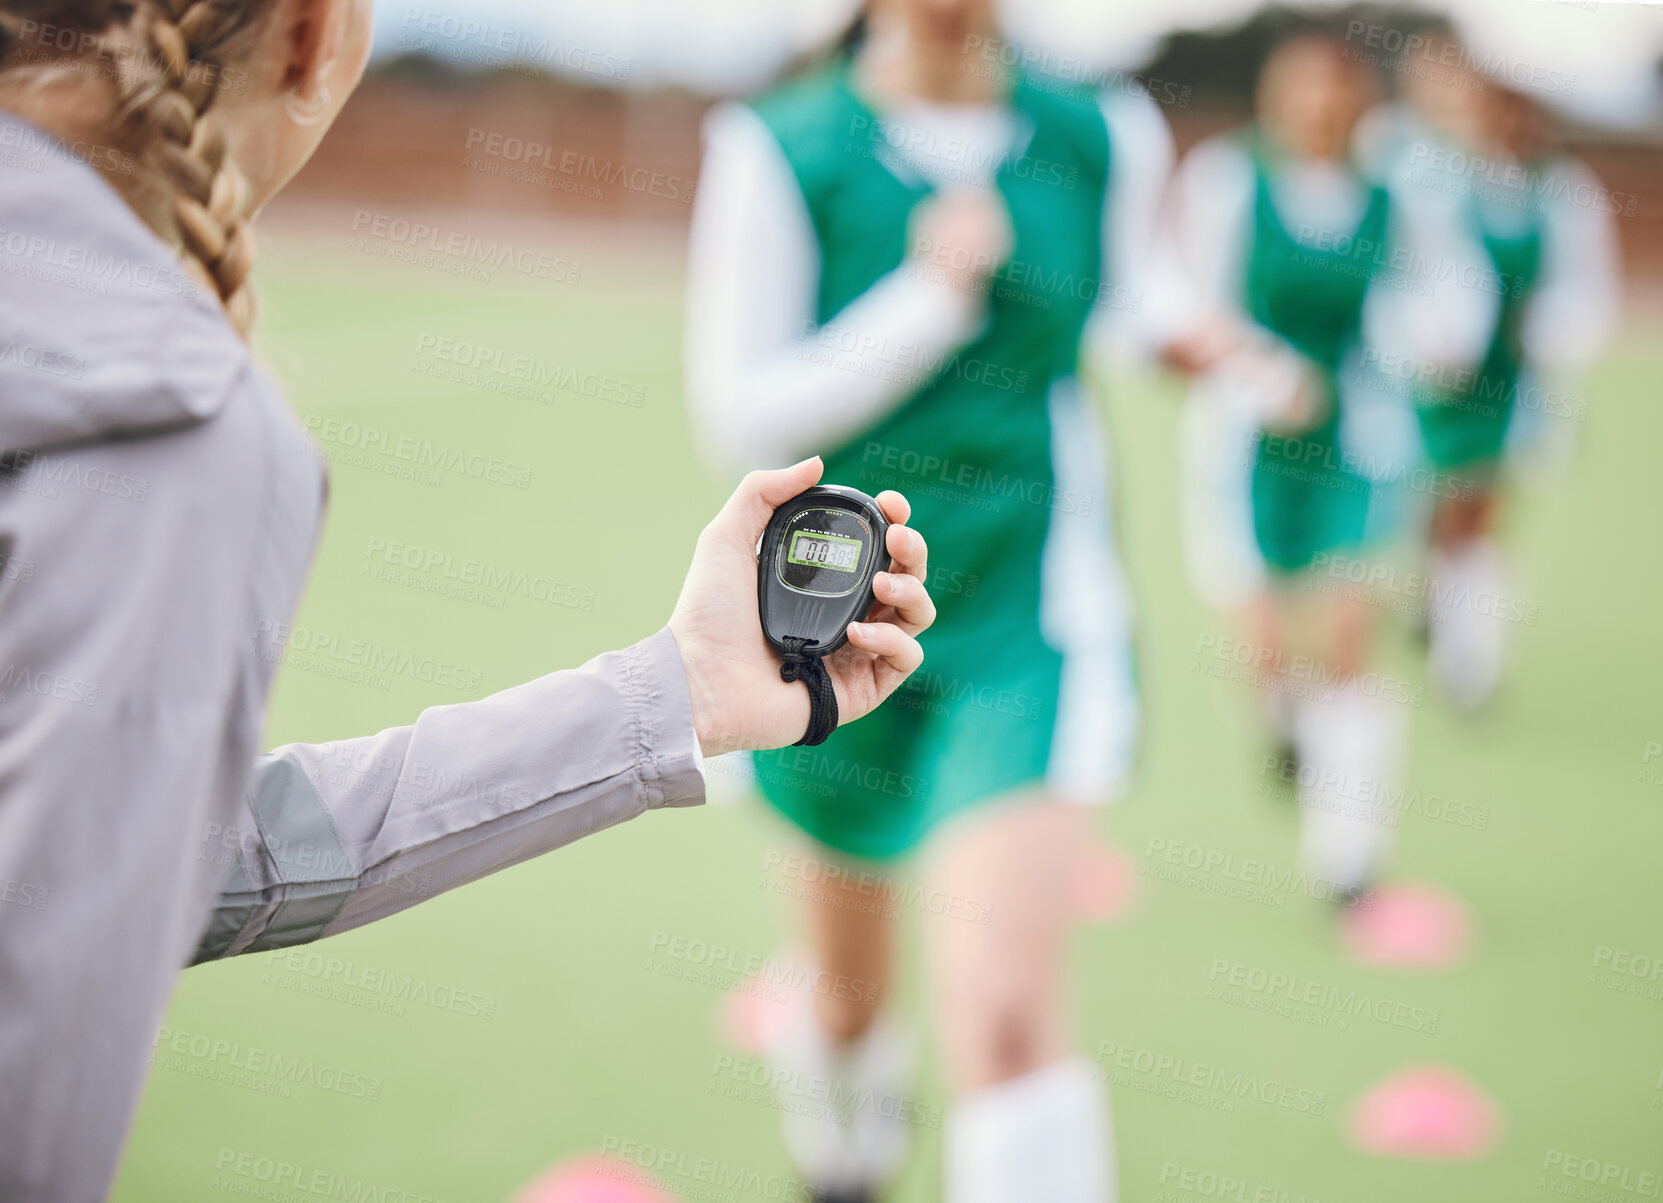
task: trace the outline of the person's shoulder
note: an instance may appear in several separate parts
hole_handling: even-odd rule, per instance
[[[1249,129],[1243,127],[1213,134],[1202,139],[1187,151],[1182,160],[1181,170],[1191,176],[1217,181],[1227,178],[1252,177],[1257,169],[1252,135]]]
[[[1562,148],[1554,148],[1543,153],[1527,163],[1526,175],[1533,180],[1553,181],[1542,189],[1563,197],[1573,190],[1593,188],[1599,186],[1599,178],[1588,163]],[[1588,203],[1583,199],[1578,203]]]
[[[872,153],[873,140],[878,136],[878,119],[856,94],[850,84],[848,59],[840,57],[784,81],[745,105],[778,147],[811,207],[823,196],[834,190],[855,164]]]
[[[1610,222],[1619,216],[1632,215],[1638,205],[1633,193],[1609,187],[1588,163],[1560,147],[1542,153],[1526,167],[1523,186],[1530,208],[1541,214],[1544,221],[1554,227],[1583,226]]]
[[[1170,170],[1174,154],[1174,144],[1171,128],[1159,104],[1147,90],[1130,91],[1116,86],[1098,91],[1096,102],[1108,132],[1112,154],[1118,159],[1133,163],[1138,169],[1164,174]]]
[[[1366,165],[1373,173],[1382,177],[1390,175],[1398,166],[1398,162],[1417,141],[1425,141],[1427,134],[1419,117],[1402,101],[1384,101],[1371,106],[1357,121],[1351,136],[1351,149],[1354,159]]]
[[[1018,70],[1012,76],[1011,95],[1016,102],[1039,118],[1051,122],[1080,136],[1094,137],[1103,131],[1105,120],[1098,93],[1089,83],[1042,72]]]
[[[1189,149],[1179,163],[1174,176],[1174,198],[1190,219],[1206,226],[1235,222],[1250,209],[1263,177],[1254,156],[1250,131],[1244,127],[1209,135]]]
[[[1014,76],[1010,94],[1013,105],[1028,116],[1036,126],[1065,144],[1067,158],[1093,175],[1106,180],[1111,152],[1109,128],[1095,91],[1087,84],[1045,73],[1017,70]]]
[[[10,399],[0,414],[0,442],[7,446],[43,446],[67,440],[129,433],[204,420],[220,411],[249,367],[249,350],[230,325],[216,296],[181,264],[172,248],[151,231],[85,156],[28,122],[0,113],[1,137],[27,160],[0,191],[0,231],[20,252],[8,258],[6,286],[0,290],[0,324],[17,343],[39,349],[26,356],[0,357],[0,390]]]
[[[848,89],[846,62],[840,58],[815,66],[781,81],[749,101],[748,105],[781,140],[821,136],[847,123],[849,112],[854,105]]]

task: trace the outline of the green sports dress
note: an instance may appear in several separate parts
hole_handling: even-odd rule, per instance
[[[904,856],[942,819],[1001,794],[1045,780],[1062,711],[1064,655],[1041,627],[1044,549],[1058,515],[1089,516],[1109,499],[1069,487],[1055,472],[1052,393],[1075,377],[1084,325],[1102,296],[1102,219],[1111,161],[1108,126],[1090,95],[1065,94],[1018,78],[1007,100],[1027,138],[999,167],[994,182],[1008,209],[1014,233],[1014,254],[988,285],[988,323],[971,343],[933,363],[908,363],[924,382],[909,398],[846,445],[824,448],[825,479],[875,493],[893,487],[911,500],[913,525],[930,540],[931,586],[939,617],[924,637],[925,666],[873,714],[836,730],[824,744],[754,755],[758,786],[769,802],[817,842],[864,859]],[[909,216],[934,190],[927,181],[888,168],[881,119],[854,90],[847,62],[776,89],[753,106],[785,154],[807,207],[820,253],[817,317],[822,325],[904,262]],[[1119,679],[1101,687],[1136,696],[1130,682]]]
[[[1500,214],[1478,198],[1469,197],[1462,209],[1495,274],[1500,300],[1494,330],[1479,367],[1450,387],[1417,389],[1416,410],[1427,458],[1441,471],[1486,476],[1503,453],[1525,361],[1521,332],[1524,314],[1542,269],[1544,220],[1540,213],[1527,208]]]
[[[1373,262],[1388,233],[1388,206],[1386,190],[1358,179],[1368,198],[1355,228],[1337,231],[1318,248],[1298,240],[1278,212],[1273,197],[1274,159],[1258,137],[1249,134],[1248,147],[1254,170],[1254,191],[1242,297],[1245,311],[1256,323],[1285,340],[1315,366],[1328,392],[1325,415],[1315,426],[1296,433],[1260,431],[1254,452],[1250,488],[1253,532],[1259,549],[1272,572],[1291,573],[1309,567],[1319,553],[1353,548],[1363,541],[1373,487],[1341,446],[1341,370],[1348,354],[1357,346]]]

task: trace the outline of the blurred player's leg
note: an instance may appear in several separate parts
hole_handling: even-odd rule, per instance
[[[967,817],[943,832],[929,872],[931,887],[948,897],[975,899],[986,906],[987,923],[939,916],[930,930],[936,1015],[954,1093],[945,1130],[944,1196],[947,1203],[1008,1203],[1012,1200],[1042,1199],[1049,1203],[1101,1203],[1114,1197],[1114,1160],[1106,1093],[1087,1062],[1070,1054],[1063,1005],[1063,958],[1071,912],[1067,890],[1073,862],[1090,837],[1090,812],[1077,806],[1031,800],[1019,806],[1001,806]]]
[[[1369,694],[1354,679],[1324,698],[1300,701],[1297,734],[1300,765],[1301,859],[1306,872],[1331,884],[1332,895],[1337,901],[1359,897],[1373,883],[1390,846],[1382,793],[1395,778],[1403,739],[1403,719],[1397,703]]]
[[[1435,517],[1430,565],[1434,603],[1429,625],[1429,662],[1434,679],[1451,700],[1467,710],[1479,707],[1492,695],[1502,676],[1506,649],[1504,623],[1491,611],[1496,599],[1511,596],[1505,560],[1487,530],[1496,504],[1493,494],[1486,490],[1474,498],[1448,502],[1440,507]]]
[[[851,1203],[868,1199],[901,1168],[910,1146],[910,1109],[902,1105],[911,1092],[914,1058],[913,1040],[885,1012],[896,958],[897,915],[881,893],[863,886],[859,868],[840,872],[823,864],[809,876],[816,884],[805,904],[807,926],[816,960],[815,986],[770,1053],[776,1069],[782,1073],[782,1130],[785,1144],[802,1177],[825,1203]]]
[[[1271,687],[1263,690],[1261,714],[1270,745],[1281,764],[1281,770],[1291,777],[1298,773],[1298,742],[1297,737],[1298,699],[1290,688]],[[1283,618],[1275,593],[1267,588],[1241,611],[1257,645],[1274,663],[1282,641],[1281,631]],[[1292,684],[1278,680],[1275,685]]]
[[[1179,421],[1179,495],[1185,565],[1198,597],[1219,611],[1234,610],[1250,601],[1265,584],[1264,564],[1255,545],[1251,518],[1241,500],[1248,492],[1253,450],[1259,432],[1256,418],[1233,381],[1216,372],[1196,384],[1184,404]]]
[[[1367,605],[1351,597],[1283,591],[1267,609],[1261,628],[1277,663],[1296,663],[1301,656],[1319,666],[1318,675],[1285,679],[1298,765],[1297,781],[1301,813],[1301,863],[1307,873],[1324,881],[1335,899],[1357,898],[1372,884],[1391,846],[1383,801],[1397,778],[1406,732],[1400,702],[1382,695],[1378,676],[1365,675],[1373,623]]]

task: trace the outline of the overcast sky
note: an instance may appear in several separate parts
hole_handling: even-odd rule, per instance
[[[647,86],[670,82],[713,93],[744,91],[769,77],[789,55],[824,42],[846,23],[857,0],[376,0],[378,53],[425,48],[429,53],[477,62],[541,56],[555,71],[577,65],[591,77]],[[1663,6],[1609,0],[1447,0],[1443,7],[1455,18],[1478,54],[1523,69],[1538,69],[1570,82],[1568,93],[1544,98],[1587,118],[1629,126],[1655,123],[1663,115],[1656,64],[1663,51]],[[1081,57],[1103,67],[1132,67],[1142,62],[1165,31],[1232,24],[1257,7],[1255,0],[1018,0],[1005,4],[1008,33],[1026,45]]]

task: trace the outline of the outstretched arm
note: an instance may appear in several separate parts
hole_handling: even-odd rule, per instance
[[[212,846],[231,860],[230,873],[194,961],[294,945],[351,929],[653,809],[702,803],[704,786],[680,654],[668,629],[630,647],[473,702],[429,708],[413,724],[338,743],[286,745],[260,758],[247,793],[248,809],[240,826],[207,833]]]
[[[351,929],[656,808],[699,804],[705,798],[700,754],[782,746],[801,736],[808,722],[808,693],[779,677],[779,662],[762,635],[756,597],[756,543],[775,507],[819,481],[823,465],[813,458],[790,468],[749,474],[702,534],[669,626],[638,644],[477,701],[428,709],[412,725],[335,743],[286,745],[259,759],[249,786],[245,819],[234,829],[209,830],[207,853],[226,856],[230,870],[193,962],[299,944]],[[924,588],[927,549],[920,535],[905,525],[910,509],[902,496],[888,491],[876,499],[891,522],[886,538],[892,567],[874,578],[875,606],[863,621],[849,624],[847,645],[826,659],[842,721],[855,721],[884,700],[923,660],[916,635],[932,623],[935,610]]]

